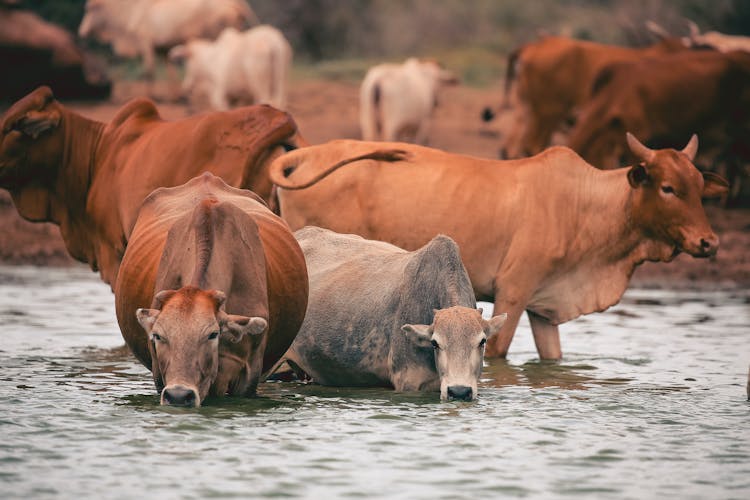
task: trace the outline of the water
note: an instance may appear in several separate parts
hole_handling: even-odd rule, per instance
[[[86,269],[0,268],[0,322],[3,342],[0,351],[0,489],[1,498],[226,498],[233,497],[459,499],[518,497],[523,498],[750,499],[750,406],[744,393],[750,354],[750,291],[699,293],[630,290],[620,305],[607,313],[587,316],[563,326],[564,363],[538,363],[527,323],[519,327],[507,362],[491,361],[486,367],[477,403],[440,403],[436,394],[401,394],[379,389],[338,389],[278,382],[261,384],[259,398],[210,400],[200,409],[160,408],[149,373],[124,350],[115,320],[112,293]]]

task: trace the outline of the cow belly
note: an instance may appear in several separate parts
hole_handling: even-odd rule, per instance
[[[367,333],[357,331],[351,326],[334,329],[324,327],[312,329],[307,327],[312,323],[307,319],[286,357],[300,366],[317,384],[335,386],[391,386],[388,370],[388,346],[386,338],[374,328]],[[333,321],[328,324],[345,325],[345,321]]]

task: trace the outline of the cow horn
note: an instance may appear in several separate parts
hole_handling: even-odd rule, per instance
[[[647,147],[640,142],[634,135],[627,131],[626,136],[627,143],[631,151],[634,155],[647,163],[651,162],[655,154],[655,151]]]
[[[685,154],[692,163],[696,155],[698,148],[698,138],[697,134],[693,134],[687,145],[683,148],[681,152]]]

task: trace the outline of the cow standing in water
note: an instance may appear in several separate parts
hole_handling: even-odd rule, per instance
[[[408,252],[387,243],[367,240],[355,235],[342,235],[321,228],[307,227],[295,233],[306,259],[310,283],[308,311],[300,331],[285,358],[301,369],[317,383],[336,386],[386,386],[401,391],[440,391],[442,399],[472,400],[476,397],[485,344],[501,327],[505,317],[499,315],[486,322],[477,309],[473,292],[455,242],[444,236],[437,236],[419,250]]]
[[[634,166],[604,172],[590,165],[569,148],[555,147],[529,159],[498,161],[452,154],[416,145],[339,140],[290,152],[274,161],[268,174],[277,185],[281,212],[293,230],[310,224],[387,242],[414,251],[438,234],[445,234],[457,242],[478,300],[494,300],[495,311],[509,314],[500,334],[488,340],[487,355],[505,357],[523,311],[527,310],[538,353],[543,360],[562,357],[558,326],[583,314],[604,310],[620,301],[635,267],[646,261],[670,262],[681,251],[700,258],[715,255],[719,242],[706,217],[700,197],[721,195],[727,191],[727,182],[714,174],[699,172],[691,162],[698,148],[695,136],[683,150],[646,148],[632,136],[627,136],[631,151],[640,161]],[[356,165],[334,171],[355,160],[366,160]]]
[[[157,189],[143,203],[119,272],[115,293],[117,318],[125,341],[139,360],[151,370],[163,404],[198,406],[207,395],[253,395],[263,374],[268,372],[290,346],[304,318],[308,293],[308,283],[304,257],[288,226],[252,192],[230,187],[219,178],[207,173],[179,187]]]

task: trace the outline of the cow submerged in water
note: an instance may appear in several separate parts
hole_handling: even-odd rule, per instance
[[[273,161],[268,175],[277,184],[281,213],[293,230],[309,225],[322,226],[341,233],[354,233],[414,251],[439,233],[457,241],[477,299],[495,301],[495,311],[509,314],[500,334],[488,340],[486,355],[505,357],[523,310],[527,310],[539,357],[546,359],[561,358],[558,325],[588,313],[604,310],[620,301],[635,267],[647,260],[669,262],[681,251],[700,258],[716,254],[719,242],[706,217],[700,197],[721,195],[727,191],[727,181],[710,173],[701,174],[691,162],[697,150],[697,136],[681,151],[672,149],[650,150],[629,134],[628,143],[639,164],[606,172],[593,167],[567,147],[553,147],[534,157],[520,160],[498,161],[465,156],[409,144],[339,140],[290,152]],[[337,169],[356,160],[363,160],[355,167]]]
[[[319,384],[337,386],[388,386],[400,391],[440,391],[442,399],[473,400],[477,393],[477,382],[481,374],[484,349],[487,339],[498,332],[505,318],[503,314],[486,321],[477,309],[472,288],[454,241],[444,236],[437,236],[419,250],[409,252],[384,242],[367,240],[355,235],[341,235],[322,228],[307,227],[294,233],[306,258],[310,283],[310,292],[307,314],[299,333],[285,357]]]
[[[263,374],[268,372],[290,346],[304,318],[308,292],[307,274],[303,254],[287,225],[269,210],[259,197],[250,191],[232,188],[217,177],[207,173],[179,187],[157,189],[143,203],[119,272],[115,293],[117,318],[125,341],[140,361],[151,370],[163,404],[199,406],[207,395],[253,395]]]

